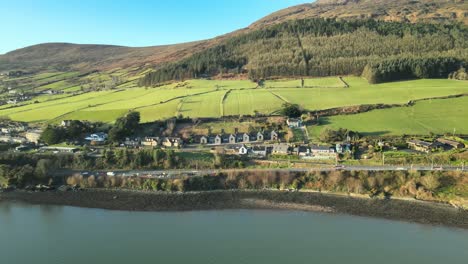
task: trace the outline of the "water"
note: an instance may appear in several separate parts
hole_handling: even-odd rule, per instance
[[[183,212],[135,212],[113,211],[56,206],[42,206],[13,203],[0,203],[0,263],[11,264],[33,264],[136,263],[282,263],[421,263],[427,264],[434,263],[468,263],[468,231],[462,230],[350,216],[290,211],[257,211],[239,210]]]

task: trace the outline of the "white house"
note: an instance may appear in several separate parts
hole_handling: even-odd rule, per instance
[[[231,144],[235,144],[236,142],[236,135],[232,134],[230,134],[229,139],[229,143]]]
[[[287,125],[291,128],[298,128],[302,127],[302,121],[303,120],[294,118],[290,118],[288,119],[287,120]]]
[[[217,145],[221,145],[222,143],[222,139],[221,135],[217,135],[215,138],[215,143],[213,144]]]
[[[264,136],[262,132],[258,132],[257,135],[257,141],[264,141]]]
[[[208,142],[208,137],[204,136],[201,136],[200,139],[200,144],[207,144]]]
[[[249,151],[249,149],[244,145],[242,145],[239,149],[239,154],[242,155],[247,155]]]
[[[106,133],[101,132],[97,133],[94,133],[84,139],[87,140],[97,142],[103,142],[107,140],[108,136]]]

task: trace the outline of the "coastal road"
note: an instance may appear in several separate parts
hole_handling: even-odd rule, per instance
[[[424,166],[419,165],[417,166],[373,166],[351,165],[339,165],[337,166],[326,166],[306,168],[282,168],[274,169],[276,168],[258,169],[259,168],[251,169],[219,169],[197,170],[123,170],[101,171],[75,170],[60,170],[55,173],[55,176],[66,176],[74,174],[81,174],[85,176],[92,175],[127,176],[154,177],[167,178],[185,176],[194,176],[213,175],[219,173],[228,173],[256,171],[291,172],[331,171],[407,171],[411,170],[418,171],[463,171],[468,171],[468,169],[466,168],[451,166],[440,167]]]

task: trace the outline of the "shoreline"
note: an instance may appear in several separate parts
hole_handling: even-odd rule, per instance
[[[96,189],[87,189],[76,192],[62,192],[56,191],[40,192],[17,191],[0,193],[0,202],[23,202],[31,204],[39,204],[129,211],[185,211],[208,210],[241,209],[257,209],[290,210],[352,215],[359,216],[401,221],[430,225],[452,227],[468,229],[468,211],[459,209],[446,204],[395,199],[385,200],[322,193],[306,192],[251,191],[241,191],[237,190],[227,191],[194,192],[182,193],[147,192],[124,190]]]

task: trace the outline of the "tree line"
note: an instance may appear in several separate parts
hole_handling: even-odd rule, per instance
[[[46,154],[18,153],[4,152],[0,153],[0,185],[15,185],[19,187],[23,187],[30,184],[36,184],[40,183],[45,184],[53,183],[53,176],[57,169],[90,170],[119,170],[123,169],[132,170],[137,170],[146,169],[150,170],[161,169],[184,169],[193,168],[204,169],[227,168],[241,168],[245,167],[247,161],[243,158],[236,155],[213,154],[201,161],[182,155],[172,150],[156,149],[129,149],[125,148],[107,149],[103,151],[102,155],[96,157],[88,154],[92,151],[89,151],[86,147],[83,151],[75,154]]]
[[[409,60],[418,61],[421,67],[431,67],[423,61],[430,59],[442,63],[442,58],[454,58],[443,63],[450,63],[450,69],[457,69],[468,60],[468,29],[461,25],[412,24],[408,23],[375,21],[371,20],[341,21],[321,18],[290,21],[230,38],[215,46],[177,62],[164,65],[149,73],[139,81],[141,86],[152,86],[167,82],[216,75],[222,73],[248,73],[249,77],[254,80],[276,76],[323,76],[352,74],[360,75],[366,66],[372,67],[380,63],[387,65],[384,61],[390,57],[402,61]],[[444,77],[448,77],[448,73],[443,70]]]
[[[105,176],[93,177],[84,177],[80,175],[70,176],[67,180],[67,184],[95,188],[119,188],[152,191],[181,191],[185,192],[196,191],[227,190],[261,190],[270,189],[283,190],[287,189],[294,190],[309,190],[359,194],[373,196],[393,196],[412,197],[425,200],[441,200],[454,198],[450,191],[462,186],[466,173],[461,172],[403,171],[394,172],[390,171],[333,171],[311,172],[294,172],[266,171],[260,170],[258,171],[234,171],[227,173],[222,173],[212,176],[201,176],[172,179],[146,179],[138,177]]]

